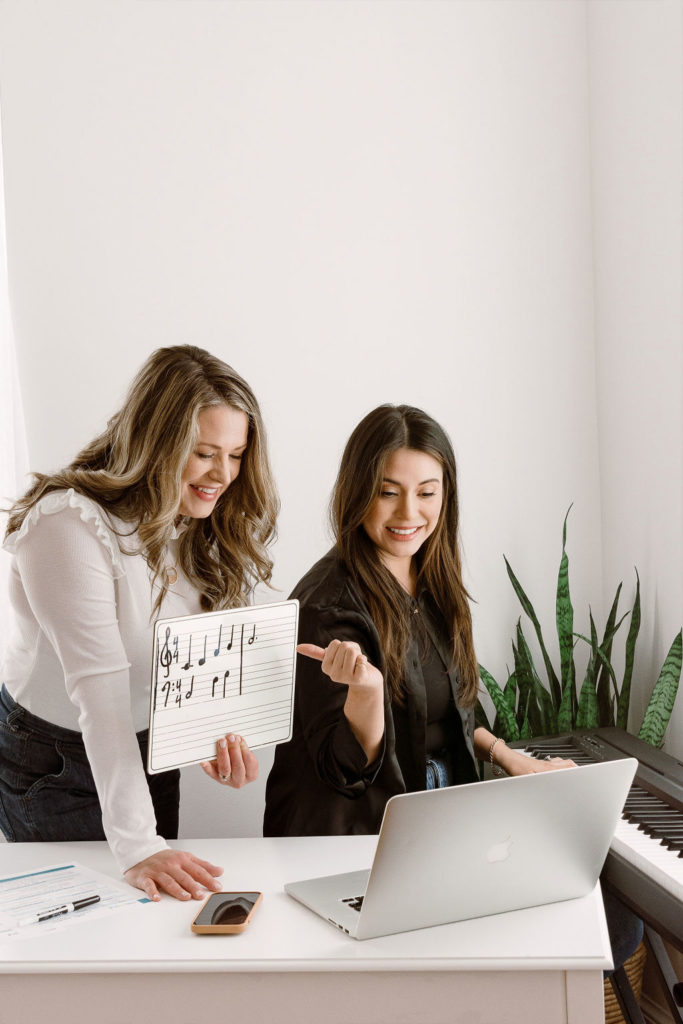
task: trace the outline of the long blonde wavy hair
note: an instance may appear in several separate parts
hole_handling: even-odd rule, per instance
[[[66,468],[50,475],[34,474],[34,484],[10,509],[6,536],[18,531],[32,508],[46,493],[71,487],[138,531],[140,548],[160,589],[152,614],[158,613],[168,587],[163,556],[179,515],[182,473],[198,440],[198,416],[203,409],[223,404],[245,412],[248,418],[248,441],[239,474],[218,501],[210,517],[190,520],[179,539],[178,564],[199,594],[203,611],[245,604],[254,585],[271,580],[272,566],[266,547],[274,537],[279,504],[267,454],[265,429],[258,404],[249,386],[230,366],[200,348],[184,345],[158,349],[151,355],[132,382],[122,408],[108,422],[105,431],[84,448]]]
[[[443,428],[422,410],[410,406],[385,404],[374,409],[355,428],[344,450],[330,505],[330,516],[338,551],[346,567],[362,593],[379,634],[385,661],[388,688],[393,700],[402,705],[404,698],[404,658],[411,630],[409,607],[404,590],[380,559],[377,549],[366,533],[363,522],[380,493],[386,462],[391,453],[404,448],[427,453],[440,463],[443,473],[443,502],[436,528],[417,553],[418,585],[426,587],[443,616],[450,639],[452,664],[457,667],[459,682],[459,700],[463,707],[474,707],[478,692],[478,669],[473,640],[469,596],[462,580],[456,464],[451,443]]]

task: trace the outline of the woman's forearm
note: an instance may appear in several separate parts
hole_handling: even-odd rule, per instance
[[[474,747],[477,758],[483,762],[487,762],[493,767],[499,767],[508,775],[512,776],[538,773],[553,770],[575,767],[574,761],[557,757],[549,757],[543,760],[539,760],[526,754],[520,750],[509,748],[502,738],[498,738],[482,727],[476,727],[474,734]]]
[[[374,692],[360,692],[355,688],[350,686],[344,706],[344,714],[355,737],[365,752],[369,764],[375,760],[380,752],[384,731],[384,696],[382,690]]]
[[[481,761],[498,767],[509,774],[517,774],[514,770],[521,755],[510,749],[502,738],[496,736],[483,727],[477,727],[474,732],[474,748],[477,759]]]

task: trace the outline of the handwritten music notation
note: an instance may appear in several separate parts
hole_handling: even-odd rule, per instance
[[[286,741],[291,737],[298,614],[298,601],[284,602],[162,620],[155,624],[148,755],[148,771],[152,774],[216,757],[216,741],[230,731],[243,736],[251,748]]]

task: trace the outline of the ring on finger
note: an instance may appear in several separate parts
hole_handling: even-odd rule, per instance
[[[231,776],[231,773],[226,775],[221,773],[219,773],[219,778],[222,783],[226,783],[230,780]]]

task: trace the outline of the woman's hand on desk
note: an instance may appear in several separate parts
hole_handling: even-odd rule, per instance
[[[256,780],[258,776],[258,759],[250,750],[244,739],[234,734],[229,734],[218,741],[216,758],[209,762],[202,762],[201,767],[208,776],[220,784],[227,785],[237,789],[242,788],[245,784]]]
[[[144,891],[151,900],[156,901],[160,900],[160,891],[182,900],[205,898],[207,891],[220,891],[222,885],[217,879],[223,872],[222,868],[200,859],[188,852],[168,849],[154,854],[128,869],[123,875],[128,883]]]

